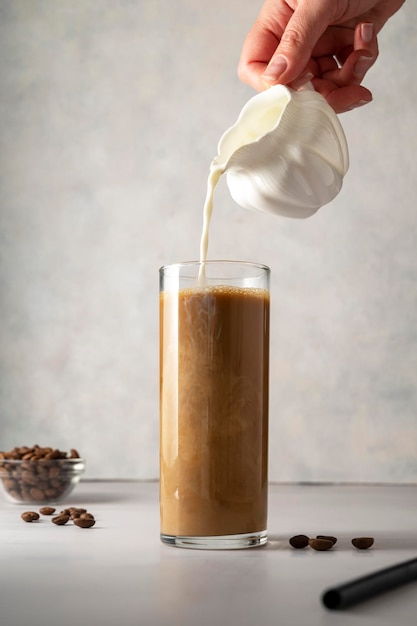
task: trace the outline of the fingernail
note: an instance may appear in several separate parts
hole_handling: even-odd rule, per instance
[[[360,107],[372,101],[370,100],[359,100],[348,107],[348,110],[352,110],[356,108]]]
[[[363,77],[369,69],[371,66],[373,61],[373,57],[365,56],[360,56],[353,69],[355,75],[359,77]]]
[[[372,41],[374,30],[374,25],[371,23],[363,23],[362,25],[361,23],[360,31],[361,37],[363,41],[368,43]]]
[[[283,74],[287,67],[287,61],[285,57],[281,55],[277,55],[279,56],[273,58],[270,62],[262,76],[266,80],[271,82],[276,80]]]

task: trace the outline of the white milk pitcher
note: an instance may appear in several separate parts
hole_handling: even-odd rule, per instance
[[[216,178],[226,171],[228,187],[233,198],[241,207],[297,218],[309,217],[338,194],[349,165],[348,147],[343,129],[335,112],[321,95],[310,85],[297,92],[282,85],[275,85],[251,98],[243,108],[235,124],[224,133],[218,144],[218,154],[213,161],[210,169]]]

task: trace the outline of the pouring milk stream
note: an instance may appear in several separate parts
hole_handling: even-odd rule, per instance
[[[305,218],[314,214],[319,208],[332,200],[339,192],[349,165],[348,148],[344,132],[336,114],[324,98],[310,84],[298,92],[282,85],[275,85],[251,98],[243,108],[235,124],[224,133],[218,144],[218,153],[211,163],[204,206],[203,225],[200,246],[200,276],[204,276],[204,266],[207,256],[209,227],[212,213],[214,192],[222,174],[226,173],[229,190],[234,200],[242,207],[294,218]]]

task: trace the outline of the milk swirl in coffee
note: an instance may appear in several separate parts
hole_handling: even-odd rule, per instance
[[[263,289],[237,287],[218,284],[207,287],[183,288],[178,292],[166,291],[161,293],[161,475],[160,488],[162,536],[170,543],[169,537],[208,537],[258,533],[265,537],[267,518],[268,373],[269,319],[269,292]]]

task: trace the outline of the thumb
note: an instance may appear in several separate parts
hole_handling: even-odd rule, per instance
[[[331,8],[331,4],[326,0],[315,2],[308,0],[299,3],[297,7],[289,20],[280,40],[279,44],[262,76],[265,81],[271,84],[278,82],[287,84],[298,78],[305,68],[311,57],[313,49],[320,37],[335,17]]]

